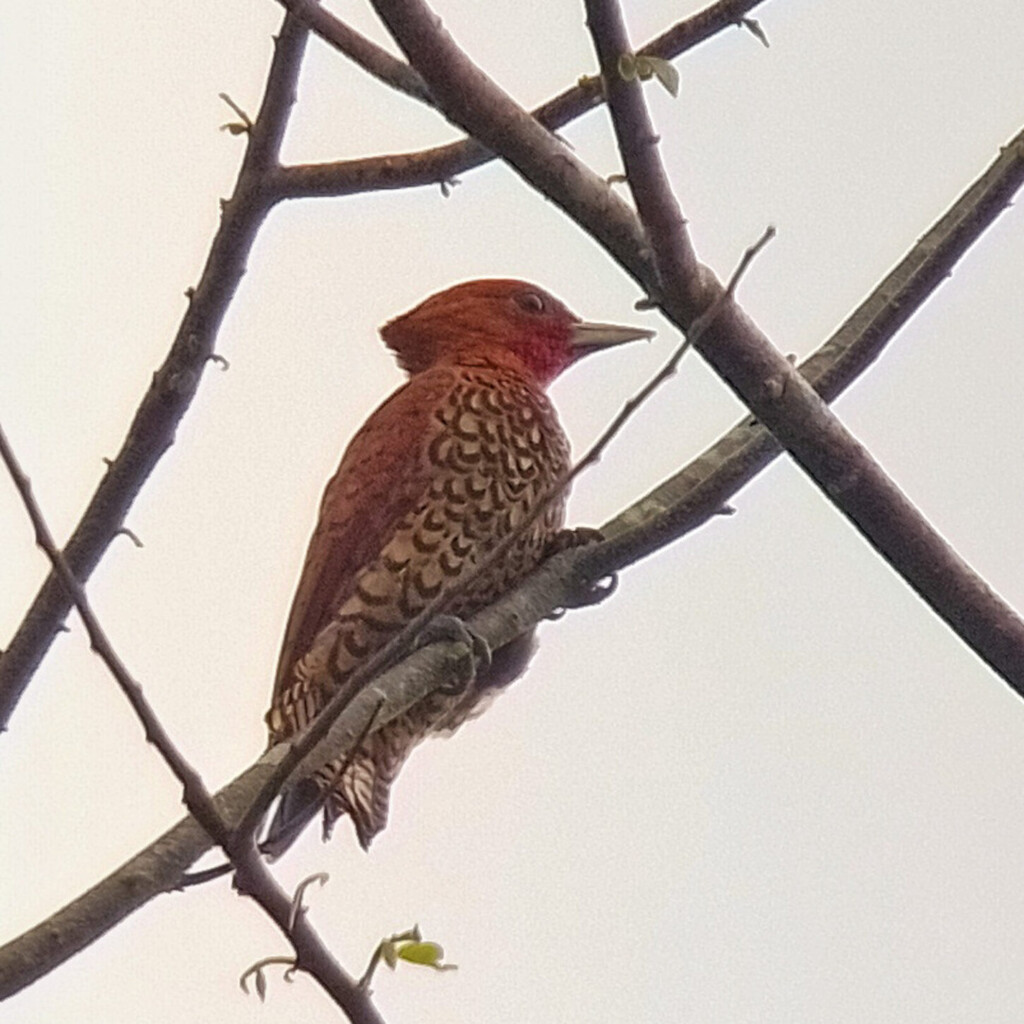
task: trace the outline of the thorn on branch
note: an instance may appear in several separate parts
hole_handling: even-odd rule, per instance
[[[755,19],[748,17],[742,17],[739,22],[740,26],[751,32],[762,44],[766,48],[770,48],[770,43],[759,22]]]
[[[175,887],[175,891],[183,891],[188,888],[194,887],[222,877],[234,871],[234,865],[229,861],[210,868],[199,871],[183,873]]]
[[[133,543],[135,547],[140,549],[144,547],[144,545],[140,538],[129,528],[123,525],[115,531],[114,536],[122,535],[128,537]]]
[[[230,362],[224,357],[216,353],[212,353],[207,356],[207,361],[214,363],[223,373],[230,369]]]
[[[184,295],[190,304],[194,298],[196,293],[196,289],[192,286],[188,286],[184,291]]]
[[[441,193],[444,198],[449,198],[454,188],[461,183],[460,179],[454,178],[450,178],[446,179],[443,179],[439,182]]]
[[[606,183],[610,185],[626,183],[628,180],[627,175],[623,173],[615,173],[607,176],[605,179]]]
[[[175,371],[167,369],[163,374],[159,373],[154,374],[154,386],[165,395],[188,394],[194,392],[198,383],[198,373],[189,369]]]

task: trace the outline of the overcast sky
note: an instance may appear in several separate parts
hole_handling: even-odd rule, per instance
[[[737,511],[625,573],[613,601],[545,626],[532,671],[455,739],[420,747],[395,786],[390,825],[366,856],[343,823],[327,847],[313,828],[276,870],[286,886],[317,870],[332,880],[312,895],[312,920],[347,968],[359,973],[380,937],[418,922],[460,968],[443,976],[409,967],[377,978],[376,1001],[389,1024],[658,1021],[722,1024],[1013,1022],[1024,1017],[1024,706],[908,589],[795,467],[782,459],[734,500]],[[216,346],[231,368],[208,371],[191,412],[127,520],[145,547],[117,540],[88,588],[110,636],[182,749],[216,787],[258,757],[278,644],[321,490],[353,430],[402,379],[375,330],[431,292],[468,277],[518,276],[545,286],[585,317],[658,327],[657,341],[594,358],[557,381],[552,394],[578,452],[668,355],[678,336],[654,314],[634,312],[637,289],[584,234],[502,165],[471,172],[446,200],[437,188],[287,204],[266,221]],[[7,147],[1,175],[0,419],[59,538],[73,528],[171,341],[233,183],[244,142],[217,129],[232,117],[219,92],[255,113],[281,10],[269,0],[8,5],[0,55]],[[738,299],[781,350],[805,355],[817,346],[1024,124],[1024,4],[771,0],[756,11],[772,47],[733,29],[680,59],[680,98],[648,88],[666,159],[702,259],[724,276],[770,222],[779,233],[742,282]],[[1006,212],[836,410],[936,526],[1011,603],[1024,605],[1020,531],[1024,210]],[[181,815],[178,790],[73,619],[33,681],[0,742],[0,941],[31,927],[136,852]],[[307,977],[287,986],[273,973],[265,1007],[236,984],[248,964],[289,947],[261,912],[221,883],[157,899],[86,951],[3,1006],[4,1022],[337,1021],[338,1012]],[[569,520],[598,525],[683,464],[738,419],[740,405],[695,356],[656,397],[574,489]],[[410,150],[458,137],[436,114],[383,88],[316,41],[310,45],[285,154],[292,163]],[[489,73],[527,105],[595,70],[579,2],[438,0],[447,27]],[[0,646],[5,646],[47,569],[9,481],[0,478]],[[619,172],[604,110],[563,132],[599,174]],[[638,0],[626,6],[637,46],[699,4]],[[346,0],[336,11],[382,42],[386,36],[360,2]]]

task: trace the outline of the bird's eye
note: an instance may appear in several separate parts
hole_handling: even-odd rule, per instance
[[[543,297],[535,292],[524,292],[516,295],[516,303],[525,311],[532,314],[539,314],[545,312],[546,307]]]

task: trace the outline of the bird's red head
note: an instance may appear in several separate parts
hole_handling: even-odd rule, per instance
[[[444,364],[514,368],[542,387],[547,386],[558,374],[586,353],[631,340],[651,337],[653,332],[645,329],[585,323],[557,299],[539,287],[512,279],[485,279],[461,283],[428,298],[415,308],[391,321],[381,329],[382,338],[396,354],[399,364],[411,375]]]

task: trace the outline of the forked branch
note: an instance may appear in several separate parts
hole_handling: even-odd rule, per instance
[[[100,624],[83,589],[57,547],[32,492],[29,479],[22,470],[4,434],[0,428],[0,457],[9,471],[33,525],[38,545],[43,549],[84,624],[93,650],[101,658],[142,724],[148,741],[154,745],[183,788],[184,804],[212,842],[219,844],[235,869],[235,887],[255,901],[275,922],[295,948],[295,968],[308,972],[347,1015],[353,1024],[384,1024],[363,987],[340,967],[303,913],[295,914],[293,903],[264,864],[251,835],[227,823],[200,776],[175,745],[137,683],[130,674]]]
[[[618,58],[631,50],[614,3],[588,2],[588,18],[598,44],[612,112],[617,121],[625,155],[633,154],[633,195],[644,194],[648,220],[643,227],[605,183],[562,148],[561,152],[531,118],[457,48],[423,0],[374,0],[374,5],[411,62],[421,72],[447,117],[486,141],[534,187],[576,220],[659,302],[662,311],[683,330],[717,299],[723,288],[709,268],[691,265],[672,197],[663,193],[666,183],[639,81],[625,82],[618,74]],[[696,347],[831,500],[919,594],[983,660],[1020,693],[1024,694],[1024,623],[946,543],[821,400],[814,390],[734,302],[724,307]]]

